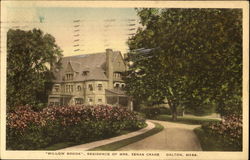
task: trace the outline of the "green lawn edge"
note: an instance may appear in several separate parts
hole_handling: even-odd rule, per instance
[[[203,151],[232,151],[230,152],[235,151],[242,151],[242,149],[238,150],[240,149],[235,149],[234,146],[225,146],[225,144],[223,144],[219,137],[213,136],[208,135],[201,127],[198,127],[194,129],[194,132],[198,138],[200,142],[201,147]]]
[[[79,145],[73,142],[62,142],[60,143],[53,144],[47,147],[42,149],[43,150],[57,150],[65,148],[74,146],[75,145]]]
[[[215,138],[207,135],[201,127],[198,127],[193,130],[196,135],[198,138],[200,142],[201,147],[203,151],[222,151],[226,150],[221,146],[222,145],[218,143]]]
[[[154,123],[155,125],[156,126],[152,129],[140,135],[119,141],[115,142],[105,145],[93,148],[88,151],[113,151],[125,146],[129,145],[130,144],[138,141],[155,134],[163,130],[164,128],[163,126],[158,123]]]
[[[172,120],[172,116],[170,115],[159,115],[154,118],[151,118],[154,120],[167,121],[175,123],[180,123],[187,124],[200,125],[207,122],[217,122],[221,120],[216,119],[204,118],[200,117],[202,118],[196,117],[184,117],[178,116],[176,121],[174,121]]]

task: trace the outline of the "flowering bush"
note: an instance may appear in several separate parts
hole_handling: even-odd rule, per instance
[[[129,111],[125,108],[121,107],[113,107],[106,105],[101,105],[97,106],[76,106],[48,107],[39,112],[34,112],[31,108],[26,106],[20,107],[15,111],[7,114],[7,149],[36,149],[44,147],[51,144],[66,141],[72,141],[76,143],[83,143],[108,137],[119,134],[121,130],[133,130],[141,128],[145,126],[145,120],[141,119],[134,113]]]
[[[7,138],[6,136],[7,147],[9,147],[13,149],[32,149],[32,147],[38,148],[40,147],[48,144],[47,139],[48,138],[43,138],[42,134],[41,133],[46,124],[46,120],[37,112],[32,111],[30,106],[21,106],[16,108],[16,110],[12,112],[7,114]]]
[[[203,130],[208,134],[212,136],[218,137],[218,140],[222,142],[221,143],[222,145],[223,143],[226,148],[230,148],[233,150],[242,150],[242,116],[235,115],[231,115],[231,116],[224,117],[222,121],[220,122],[210,122],[202,125]]]

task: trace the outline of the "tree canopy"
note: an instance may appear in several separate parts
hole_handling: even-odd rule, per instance
[[[49,34],[45,34],[39,29],[34,29],[29,31],[19,30],[14,30],[10,29],[7,34],[7,106],[9,109],[13,108],[18,105],[29,105],[33,104],[46,103],[48,94],[49,84],[52,80],[53,76],[50,70],[51,64],[55,67],[59,67],[58,59],[62,56],[60,48],[56,45],[55,38]]]
[[[127,55],[131,65],[126,79],[128,94],[132,95],[137,101],[146,102],[162,103],[166,98],[172,111],[173,118],[176,119],[176,107],[184,107],[199,112],[210,109],[212,106],[216,106],[216,110],[222,115],[234,114],[241,114],[242,110],[242,14],[242,10],[238,9],[165,9],[144,8],[140,9],[136,9],[142,25],[137,31],[136,35],[129,39],[128,44],[131,52]],[[147,53],[139,48],[152,49]]]

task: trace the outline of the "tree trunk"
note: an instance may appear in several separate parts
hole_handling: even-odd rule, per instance
[[[173,121],[177,121],[177,111],[175,106],[173,111],[172,109],[172,119]]]
[[[177,109],[176,105],[175,105],[171,103],[172,104],[169,104],[171,111],[172,116],[172,120],[175,121],[177,120]]]

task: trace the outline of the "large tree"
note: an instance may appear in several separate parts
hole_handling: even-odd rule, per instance
[[[32,105],[42,103],[46,103],[49,85],[54,75],[50,72],[50,68],[53,63],[53,67],[59,67],[57,60],[62,56],[60,48],[56,45],[55,38],[49,34],[45,34],[39,29],[34,29],[29,31],[19,30],[14,30],[10,29],[7,34],[7,105],[8,109],[12,109],[18,105]]]
[[[241,105],[242,83],[242,11],[239,9],[159,9],[145,8],[136,10],[139,16],[143,27],[138,30],[135,36],[129,39],[128,43],[131,51],[128,59],[131,65],[126,78],[128,94],[142,102],[150,100],[160,103],[167,99],[172,111],[173,119],[176,119],[177,109],[179,106],[191,109],[197,112],[208,109],[212,106],[216,106],[218,112],[224,115],[236,113],[241,114],[242,109]],[[151,51],[137,51],[141,48],[152,49]]]

